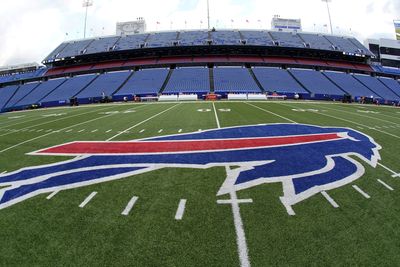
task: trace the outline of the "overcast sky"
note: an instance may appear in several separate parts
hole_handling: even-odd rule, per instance
[[[0,12],[0,66],[32,62],[40,62],[57,46],[63,41],[82,38],[85,11],[80,0],[2,0]],[[134,20],[138,17],[145,17],[149,31],[159,31],[181,29],[198,29],[207,27],[206,0],[94,0],[94,5],[88,9],[88,37],[115,34],[115,22]],[[301,18],[304,31],[316,32],[327,32],[328,18],[326,4],[319,0],[210,0],[211,16],[211,24],[217,28],[231,28],[270,29],[271,19],[276,13],[285,18]],[[333,0],[330,4],[334,32],[338,34],[353,35],[363,42],[367,38],[395,38],[393,20],[400,19],[400,0]]]

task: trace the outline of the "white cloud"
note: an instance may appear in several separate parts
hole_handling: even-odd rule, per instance
[[[39,62],[59,44],[66,39],[82,38],[83,34],[84,10],[82,6],[82,0],[13,0],[2,3],[0,11],[0,34],[2,41],[0,45],[0,65],[16,64],[34,61]],[[94,6],[89,8],[88,35],[94,36],[115,34],[115,22],[134,20],[138,17],[145,17],[149,31],[177,29],[191,29],[206,28],[207,23],[206,10],[206,0],[94,0]],[[304,31],[328,31],[323,25],[328,23],[326,5],[320,0],[281,0],[277,1],[265,0],[210,0],[212,25],[221,28],[270,28],[270,21],[273,15],[278,14],[282,17],[295,18],[302,18]],[[339,34],[354,35],[362,41],[366,38],[375,37],[394,38],[393,20],[398,16],[399,0],[333,0],[330,5],[331,9],[334,31]]]

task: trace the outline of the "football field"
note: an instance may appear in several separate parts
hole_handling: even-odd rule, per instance
[[[324,102],[207,102],[128,104],[111,104],[58,108],[0,114],[0,196],[4,198],[0,204],[0,265],[5,266],[205,266],[330,266],[335,265],[394,266],[400,263],[400,109],[392,107]],[[131,141],[166,136],[179,136],[191,133],[204,134],[212,130],[237,129],[240,135],[241,126],[261,126],[270,125],[305,125],[350,129],[372,138],[379,148],[380,159],[375,167],[353,155],[349,157],[366,171],[359,178],[340,183],[328,190],[311,191],[323,187],[307,188],[308,195],[288,204],[283,199],[283,181],[254,183],[218,194],[228,179],[249,166],[236,162],[200,164],[192,153],[185,154],[187,165],[175,164],[176,153],[170,152],[171,163],[158,165],[153,162],[144,162],[147,155],[143,155],[143,169],[125,166],[125,172],[115,168],[103,175],[100,165],[95,169],[83,169],[75,176],[66,176],[62,185],[55,183],[47,185],[45,179],[35,180],[36,176],[44,175],[35,168],[45,165],[52,166],[59,162],[90,159],[90,155],[71,156],[31,153],[76,141],[93,141],[92,149],[102,142]],[[296,150],[300,165],[312,165],[313,150]],[[280,171],[294,172],[292,165],[281,162]],[[104,180],[91,178],[91,174],[97,177],[108,176]],[[31,177],[20,169],[29,168]],[[18,177],[11,181],[7,177],[13,174]],[[345,170],[337,170],[337,175],[344,174]],[[243,148],[242,155],[246,157],[247,150]],[[350,138],[356,147],[358,141]]]

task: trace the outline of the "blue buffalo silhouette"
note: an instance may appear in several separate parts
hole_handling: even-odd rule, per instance
[[[259,138],[272,137],[308,136],[312,135],[336,133],[340,138],[331,140],[262,147],[247,146],[242,148],[203,151],[168,152],[162,153],[121,154],[115,155],[103,154],[89,155],[85,153],[79,154],[73,159],[53,164],[24,168],[11,173],[0,175],[0,186],[6,187],[0,190],[0,208],[4,208],[39,194],[68,189],[124,178],[163,168],[195,168],[202,169],[218,166],[237,166],[238,168],[227,172],[227,178],[216,195],[222,195],[263,184],[280,182],[283,186],[283,195],[280,199],[284,205],[289,207],[322,191],[339,187],[349,183],[361,177],[365,171],[361,161],[375,168],[380,157],[379,152],[381,147],[370,137],[357,131],[345,128],[323,127],[299,124],[269,124],[265,125],[243,126],[219,129],[139,140],[134,142],[151,141],[155,143],[159,142],[231,140],[251,140]],[[33,155],[44,154],[40,151],[31,153]]]

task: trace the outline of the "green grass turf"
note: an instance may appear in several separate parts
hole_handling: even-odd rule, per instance
[[[225,168],[213,168],[202,170],[168,168],[120,180],[62,191],[49,200],[43,194],[0,211],[0,266],[55,266],[59,265],[106,266],[239,266],[235,229],[230,205],[217,205],[216,200],[229,197],[215,197],[225,178]],[[266,184],[238,192],[238,198],[253,198],[253,204],[241,204],[240,209],[252,266],[316,266],[337,265],[396,266],[400,261],[400,194],[400,178],[392,178],[389,172],[380,167],[374,169],[364,164],[367,173],[354,183],[370,194],[371,199],[365,199],[349,185],[328,192],[339,205],[336,210],[319,194],[294,206],[296,216],[289,216],[279,200],[283,190],[281,184]],[[122,104],[62,108],[11,113],[0,115],[0,151],[0,172],[55,162],[69,158],[63,157],[25,155],[32,151],[72,141],[119,140],[130,140],[156,136],[175,134],[182,128],[182,133],[218,128],[212,102],[192,103]],[[383,148],[380,152],[383,164],[399,173],[400,127],[400,108],[336,104],[320,102],[289,102],[216,102],[215,106],[221,127],[267,123],[286,123],[293,121],[306,124],[348,127],[372,136]],[[180,199],[188,199],[182,222],[174,218]],[[120,214],[133,195],[140,197],[128,217]],[[85,208],[78,208],[79,204],[93,191],[99,192]],[[391,192],[377,182],[378,177],[396,189]]]

